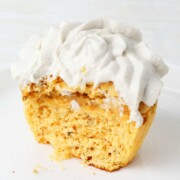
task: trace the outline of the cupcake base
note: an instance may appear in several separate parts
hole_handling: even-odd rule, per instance
[[[157,103],[153,107],[149,107],[142,103],[140,103],[139,110],[141,112],[144,122],[141,127],[137,128],[134,122],[129,123],[130,112],[128,107],[121,98],[119,99],[112,82],[103,83],[94,89],[92,83],[86,85],[82,87],[78,87],[70,88],[61,78],[57,78],[51,81],[44,79],[38,84],[30,84],[22,89],[22,93],[25,111],[25,115],[37,141],[41,143],[46,143],[51,144],[54,148],[57,159],[66,159],[74,157],[82,159],[85,163],[107,171],[113,171],[125,166],[133,159],[140,147],[150,127],[155,115]]]

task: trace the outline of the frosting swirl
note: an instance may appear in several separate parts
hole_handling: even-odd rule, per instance
[[[115,87],[119,94],[125,101],[131,110],[130,121],[135,121],[138,128],[143,123],[143,119],[138,109],[141,101],[150,106],[154,105],[158,98],[161,88],[163,84],[161,78],[168,72],[168,68],[161,59],[146,46],[142,39],[142,36],[140,32],[134,28],[127,25],[110,20],[95,20],[85,23],[63,23],[59,26],[50,28],[43,36],[32,36],[20,53],[20,60],[12,66],[12,73],[13,77],[18,79],[23,86],[30,82],[34,82],[37,83],[43,76],[50,75],[59,76],[70,86],[84,85],[86,83],[93,82],[95,88],[99,83],[111,81],[114,83]]]

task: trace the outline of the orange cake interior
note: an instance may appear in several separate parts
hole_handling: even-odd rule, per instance
[[[95,89],[92,82],[81,87],[69,87],[59,76],[53,80],[48,82],[46,78],[41,80],[38,84],[32,83],[28,84],[22,91],[26,117],[35,137],[38,142],[51,144],[54,148],[57,158],[62,159],[66,159],[74,157],[80,158],[85,163],[108,171],[112,171],[124,166],[125,166],[133,159],[141,145],[144,138],[154,118],[156,110],[156,104],[150,108],[141,102],[139,106],[139,110],[144,120],[143,125],[136,129],[136,122],[129,122],[130,111],[124,100],[119,98],[112,82],[101,83]]]

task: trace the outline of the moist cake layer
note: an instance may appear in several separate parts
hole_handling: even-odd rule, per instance
[[[155,113],[156,105],[149,107],[142,103],[140,105],[139,110],[144,120],[144,124],[140,128],[136,128],[134,122],[128,123],[130,114],[128,106],[124,102],[116,101],[117,97],[117,93],[112,83],[111,82],[102,84],[95,89],[92,88],[94,84],[88,84],[84,89],[79,89],[73,90],[67,87],[63,80],[58,78],[49,83],[44,80],[39,85],[33,84],[28,85],[25,89],[22,90],[23,96],[23,100],[25,107],[25,115],[37,140],[42,143],[50,143],[54,148],[58,159],[66,159],[72,157],[77,157],[82,159],[85,163],[108,171],[112,171],[128,164],[132,160],[139,148],[153,120]],[[108,97],[112,98],[107,102]],[[122,112],[120,117],[120,108]],[[65,90],[67,94],[63,94]]]

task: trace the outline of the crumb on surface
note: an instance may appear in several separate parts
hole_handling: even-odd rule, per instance
[[[40,172],[35,168],[34,167],[33,172],[34,174],[38,174]]]
[[[65,168],[63,162],[61,160],[60,164],[61,166],[61,170],[64,171],[67,169]]]
[[[63,170],[63,171],[67,169],[65,168],[63,163],[63,159],[62,159],[59,157],[54,153],[55,154],[50,154],[49,157],[52,161],[54,161],[61,164],[60,165],[61,170]]]
[[[82,66],[80,70],[82,74],[83,72],[85,75],[86,71],[86,67],[84,66]]]
[[[96,175],[96,172],[91,173],[94,175]]]
[[[39,174],[40,171],[46,171],[48,169],[44,167],[38,164],[37,164],[33,170],[34,175],[35,174]]]
[[[63,160],[59,157],[54,153],[55,154],[50,154],[49,157],[52,161],[59,162]]]

